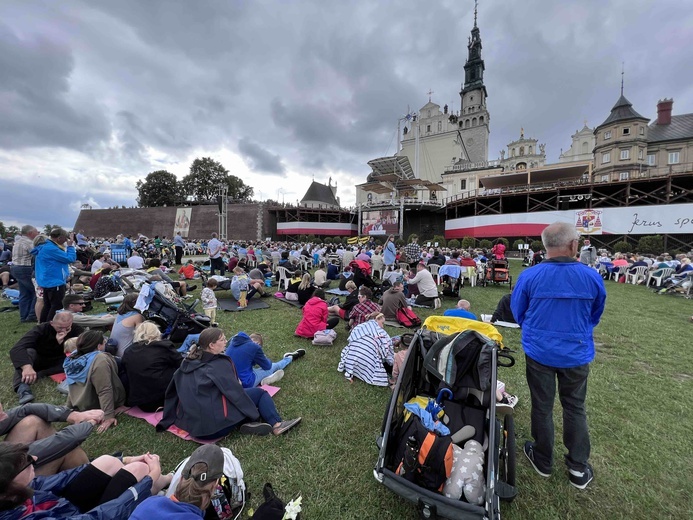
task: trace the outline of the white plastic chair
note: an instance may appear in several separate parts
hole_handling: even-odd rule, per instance
[[[610,278],[613,278],[617,283],[621,276],[626,274],[628,268],[627,264],[626,266],[622,266],[617,269],[619,270],[615,270],[611,273]]]
[[[464,277],[468,278],[472,287],[476,287],[477,275],[477,270],[475,267],[467,266],[466,268],[466,272],[464,272],[463,277]]]
[[[382,256],[378,256],[374,255],[371,259],[372,269],[372,275],[375,279],[376,271],[378,274],[378,278],[381,280],[384,272],[384,264]]]
[[[626,271],[626,276],[625,283],[631,283],[635,285],[641,280],[645,280],[648,267],[646,266],[636,266],[633,272]]]
[[[663,280],[671,276],[674,272],[674,268],[663,268],[659,269],[656,269],[648,274],[646,285],[649,286],[652,279],[656,282],[656,287],[660,287]],[[659,273],[656,276],[655,273]]]
[[[435,277],[437,285],[440,285],[440,280],[439,273],[440,265],[436,264],[428,264],[427,267],[431,273],[433,277]]]
[[[284,290],[288,289],[289,283],[290,285],[290,280],[291,276],[288,270],[284,267],[278,266],[276,270],[279,274],[279,286],[284,285]]]

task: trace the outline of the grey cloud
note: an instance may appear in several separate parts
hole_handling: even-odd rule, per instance
[[[239,139],[238,146],[239,151],[248,164],[250,169],[258,173],[263,173],[274,174],[282,176],[286,176],[286,169],[281,160],[279,155],[273,154],[258,144],[245,137]]]
[[[0,119],[0,147],[8,149],[37,146],[59,146],[68,148],[81,149],[88,143],[105,138],[108,134],[108,124],[98,107],[91,102],[77,103],[70,99],[70,75],[74,72],[75,62],[71,49],[41,36],[19,36],[21,31],[16,32],[8,25],[0,23],[0,105],[2,115]]]

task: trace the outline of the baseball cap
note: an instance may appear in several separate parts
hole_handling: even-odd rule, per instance
[[[201,446],[195,450],[186,463],[181,474],[182,478],[192,478],[199,482],[210,482],[218,479],[223,475],[224,463],[224,456],[221,448],[216,445],[211,444]],[[201,472],[199,468],[193,472],[193,468],[200,463],[206,466]]]

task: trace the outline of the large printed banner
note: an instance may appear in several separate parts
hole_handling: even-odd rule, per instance
[[[361,216],[362,220],[362,227],[361,234],[366,235],[386,235],[399,233],[399,210],[383,210],[363,211]]]
[[[648,235],[661,234],[693,234],[693,204],[674,204],[666,205],[639,206],[582,210],[557,211],[476,216],[447,220],[445,224],[445,239],[460,238],[467,236],[479,238],[539,236],[545,227],[554,222],[571,222],[580,234]]]
[[[297,235],[301,234],[310,235],[349,236],[356,235],[357,228],[357,224],[342,223],[306,222],[283,222],[277,224],[277,235]]]
[[[174,235],[180,232],[182,237],[188,237],[189,233],[189,229],[191,220],[192,208],[177,208],[173,234]]]

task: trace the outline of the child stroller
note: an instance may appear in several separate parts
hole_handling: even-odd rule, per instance
[[[484,287],[490,283],[508,283],[512,290],[512,278],[509,273],[509,267],[508,260],[504,259],[490,259],[487,264],[486,270],[484,274],[483,283]]]
[[[210,318],[203,314],[199,314],[194,311],[199,300],[188,306],[184,304],[167,284],[159,281],[152,284],[143,286],[141,291],[146,291],[152,298],[147,308],[143,313],[145,318],[156,323],[162,332],[163,337],[175,343],[182,343],[189,334],[197,334],[210,326]]]
[[[472,320],[457,319],[453,322],[441,317],[430,317],[414,336],[385,415],[378,443],[379,454],[374,473],[376,479],[398,495],[416,504],[422,518],[477,519],[500,519],[500,500],[511,501],[515,496],[515,443],[512,410],[496,409],[497,366],[511,367],[515,361],[502,347],[502,339],[494,327]],[[454,464],[452,453],[461,461],[465,458],[457,456],[460,448],[455,443],[476,448],[478,465],[474,465],[476,495],[472,501],[468,495],[466,485],[472,483],[470,476],[458,496],[448,496],[449,486],[471,469]],[[433,408],[434,423],[443,423],[449,431],[430,432],[431,424],[413,414],[407,417],[412,402],[429,403],[430,397],[445,408],[440,414]],[[468,329],[448,335],[430,329],[453,331],[457,325]],[[493,340],[478,330],[492,331]],[[431,323],[432,318],[440,323]]]

